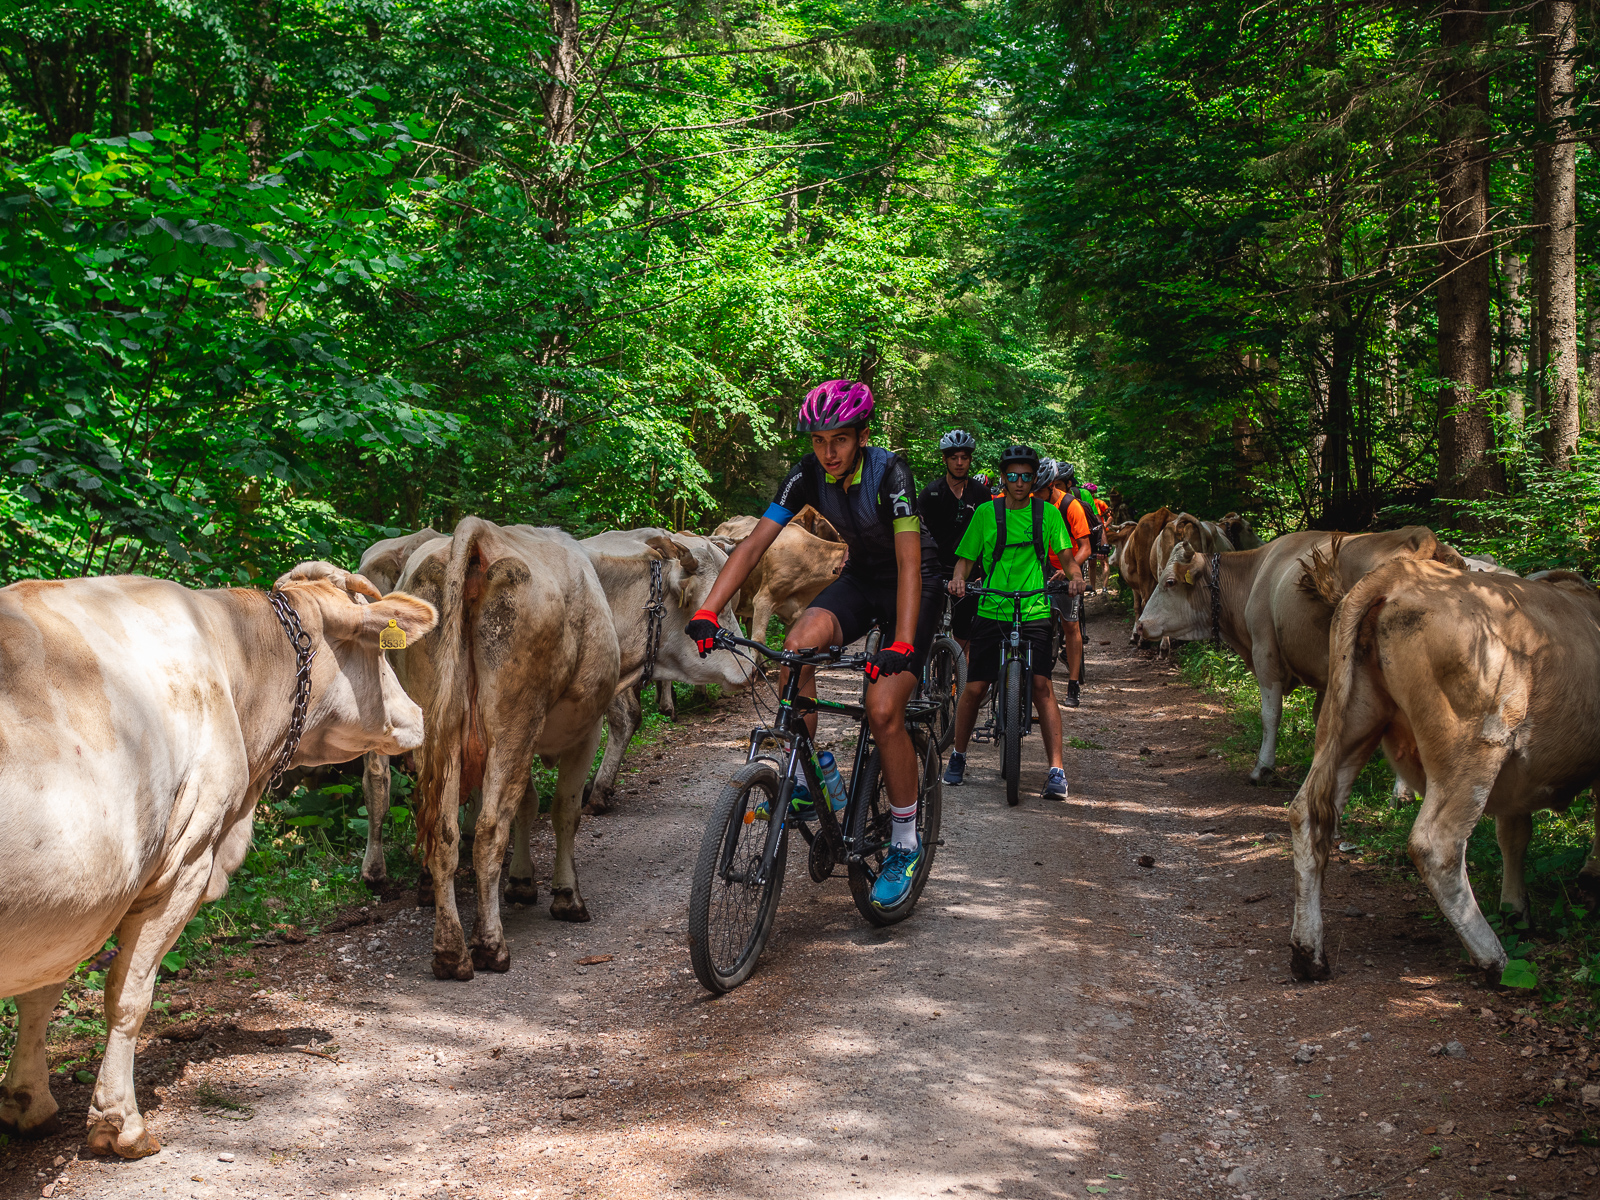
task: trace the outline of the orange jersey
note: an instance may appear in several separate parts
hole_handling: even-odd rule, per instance
[[[1080,501],[1061,488],[1053,488],[1051,500],[1061,511],[1075,547],[1080,541],[1090,537],[1089,521]],[[1053,569],[1064,570],[1065,568],[1053,551],[1049,557],[1050,565]]]

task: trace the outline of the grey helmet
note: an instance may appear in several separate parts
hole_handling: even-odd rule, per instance
[[[966,431],[959,429],[954,429],[941,436],[939,447],[941,454],[948,454],[952,452],[964,450],[975,453],[977,445],[975,437]]]
[[[1042,490],[1049,487],[1058,477],[1059,469],[1056,460],[1048,458],[1040,459],[1036,472],[1034,484],[1035,490]]]

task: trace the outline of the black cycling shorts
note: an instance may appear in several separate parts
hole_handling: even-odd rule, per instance
[[[952,607],[951,614],[951,633],[955,638],[965,641],[971,639],[974,622],[976,618],[981,597],[973,594],[958,600],[951,598]]]
[[[968,682],[996,683],[999,676],[1002,641],[1008,638],[1012,625],[1010,618],[1004,621],[979,616],[974,623],[969,655]],[[1054,665],[1051,658],[1052,628],[1049,620],[1025,621],[1022,626],[1022,642],[1024,647],[1031,647],[1031,663],[1033,675],[1049,678]]]
[[[891,575],[886,582],[864,580],[847,570],[811,602],[809,608],[826,610],[838,618],[842,631],[842,645],[848,645],[865,636],[875,620],[883,634],[885,647],[893,642],[897,619],[897,589],[895,577]],[[937,633],[943,615],[944,585],[935,565],[931,572],[925,562],[922,577],[922,595],[910,671],[920,672],[927,653]]]

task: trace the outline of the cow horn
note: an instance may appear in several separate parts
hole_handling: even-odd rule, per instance
[[[697,571],[699,566],[698,561],[690,549],[669,536],[655,535],[645,542],[665,559],[675,558],[686,574],[691,575]]]
[[[321,580],[325,579],[346,592],[354,602],[364,603],[370,600],[381,600],[383,596],[376,586],[364,576],[344,570],[324,561],[317,560],[302,562],[278,578],[273,586],[278,589],[288,583]]]

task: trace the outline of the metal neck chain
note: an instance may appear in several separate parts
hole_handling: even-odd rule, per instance
[[[661,639],[666,610],[664,603],[665,585],[663,560],[656,558],[651,560],[651,583],[650,600],[644,607],[647,618],[644,670],[641,681],[641,687],[649,685],[652,681]]]
[[[1222,645],[1221,626],[1220,566],[1220,553],[1212,553],[1210,560],[1210,579],[1212,636],[1211,640],[1214,645]]]
[[[303,737],[311,686],[310,671],[315,654],[311,647],[311,637],[303,629],[297,612],[280,590],[274,589],[267,593],[267,597],[294,650],[296,657],[296,688],[288,731],[267,784],[268,789],[275,785],[288,767]]]

